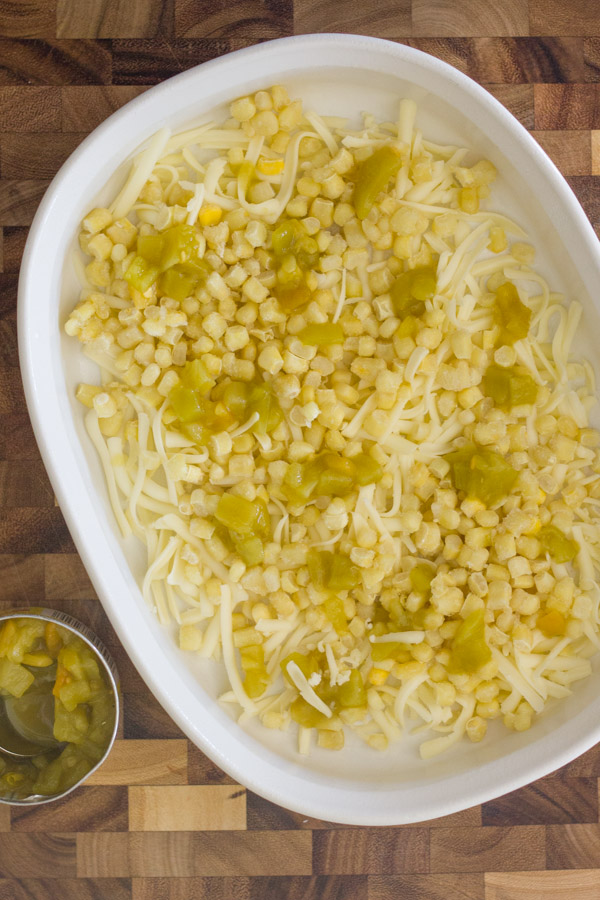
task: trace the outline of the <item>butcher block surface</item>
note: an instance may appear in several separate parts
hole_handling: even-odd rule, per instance
[[[34,808],[0,806],[0,900],[387,900],[600,900],[600,828],[598,812],[600,745],[561,770],[517,792],[440,820],[395,828],[346,827],[307,818],[276,806],[237,785],[186,739],[146,688],[111,628],[80,561],[53,494],[28,421],[17,358],[16,301],[18,270],[28,227],[51,177],[80,141],[114,110],[156,83],[204,61],[265,40],[293,34],[342,31],[374,35],[410,45],[451,63],[486,87],[529,129],[566,177],[600,235],[600,7],[595,0],[295,0],[23,0],[0,0],[0,609],[36,604],[64,610],[92,626],[114,655],[122,678],[123,714],[119,737],[109,758],[87,783],[62,801]]]

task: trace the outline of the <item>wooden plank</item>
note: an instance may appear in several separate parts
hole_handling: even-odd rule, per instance
[[[591,132],[591,175],[600,175],[600,131],[596,130]]]
[[[267,800],[248,790],[247,795],[247,802],[248,830],[264,830],[301,828],[307,830],[338,829],[346,827],[351,827],[312,818],[283,808]],[[481,807],[474,807],[457,813],[437,819],[419,823],[419,827],[459,827],[481,825]],[[399,827],[415,827],[411,825]]]
[[[44,593],[44,555],[6,554],[2,553],[0,557],[0,601],[6,603],[20,602],[24,603],[29,602],[37,606],[43,601]]]
[[[2,429],[0,429],[0,459],[21,460],[25,459],[41,461],[41,459],[30,421],[25,408],[24,407],[17,411],[8,411],[2,414]],[[0,405],[9,401],[11,397],[2,396],[2,391],[6,389],[6,379],[0,375]],[[15,367],[12,371],[19,372]]]
[[[128,826],[128,797],[126,787],[95,787],[86,785],[63,798],[52,803],[35,806],[16,806],[11,809],[12,832],[51,832],[58,827],[72,832],[93,831],[125,831]]]
[[[534,86],[535,128],[540,130],[561,129],[595,129],[600,128],[600,85],[592,84],[538,84]]]
[[[133,900],[367,900],[367,876],[292,876],[250,877],[232,877],[132,878]],[[400,897],[396,900],[406,900]]]
[[[58,599],[71,600],[89,600],[97,599],[96,593],[78,554],[66,554],[59,556],[51,553],[46,557],[45,576],[45,597],[50,600]]]
[[[45,509],[28,508],[30,509],[6,509],[0,520],[0,546],[8,553],[36,554],[45,551],[58,553],[74,551],[74,545],[59,508]]]
[[[0,462],[0,508],[52,508],[54,504],[54,494],[44,467],[40,464],[32,465],[31,461],[23,461],[14,460]]]
[[[381,38],[394,39],[405,37],[412,33],[411,18],[411,0],[396,0],[376,7],[356,2],[342,4],[334,0],[295,0],[294,5],[294,33],[335,32],[366,34]],[[193,0],[186,0],[190,6]]]
[[[173,1],[133,3],[128,0],[86,0],[85,4],[77,0],[57,0],[56,36],[62,38],[85,38],[154,37],[161,34],[171,33],[173,28]]]
[[[53,37],[55,33],[56,0],[19,0],[15,2],[5,0],[0,5],[0,34],[6,37],[15,38],[34,38]]]
[[[485,874],[485,900],[600,900],[600,869],[596,870],[558,871],[514,872],[509,873],[499,872],[490,872]]]
[[[34,142],[28,134],[7,132],[0,136],[0,175],[4,178],[27,179],[33,178],[51,179],[63,163],[76,148],[86,135],[81,133],[56,134],[52,133],[38,135]]]
[[[28,229],[23,227],[5,227],[3,230],[3,271],[6,273],[17,273],[19,270]]]
[[[108,757],[99,769],[91,775],[86,784],[91,785],[155,785],[185,784],[187,780],[187,742],[183,740],[116,740]]]
[[[194,744],[188,740],[188,779],[190,784],[236,784],[237,782],[223,771],[211,760]]]
[[[526,128],[531,129],[534,125],[534,86],[527,84],[484,84],[483,86],[505,106]]]
[[[96,41],[92,40],[70,41],[20,39],[1,37],[6,34],[3,30],[0,34],[0,85],[20,85],[102,84],[110,83],[112,72],[112,55],[109,41]]]
[[[589,76],[585,80],[591,82],[596,82],[600,81],[600,37],[585,37],[583,41],[583,56],[586,67],[589,72]]]
[[[163,38],[154,41],[140,40],[116,40],[112,42],[113,58],[113,82],[117,85],[145,85],[154,84],[204,62],[235,50],[251,45],[254,41],[247,38],[222,38],[204,37],[199,39],[182,39],[170,40]]]
[[[244,789],[237,786],[187,786],[134,786],[129,788],[129,831],[223,831],[246,830],[246,794]]]
[[[54,87],[38,86],[2,86],[0,90],[0,132],[7,131],[37,132],[51,130],[58,130],[60,126],[60,95],[58,89]]]
[[[301,832],[279,832],[271,834],[262,834],[246,832],[147,832],[107,833],[82,833],[77,835],[77,869],[79,877],[182,877],[191,876],[268,875],[274,871],[281,875],[312,875],[312,851],[310,834]]]
[[[0,877],[15,878],[42,878],[57,879],[72,878],[76,876],[76,839],[73,834],[63,833],[46,833],[41,834],[7,833],[2,835],[0,841]]]
[[[86,133],[94,129],[112,113],[143,92],[143,87],[109,85],[111,86],[70,86],[61,88],[61,130],[65,132],[82,132]]]
[[[514,792],[483,804],[483,824],[503,826],[516,825],[585,823],[598,821],[598,781],[596,777],[581,778],[559,775],[545,778]]]
[[[596,178],[592,176],[568,176],[567,180],[574,191],[583,208],[594,227],[600,226],[600,181]]]
[[[226,38],[239,37],[245,40],[266,40],[293,34],[293,15],[298,5],[297,0],[280,0],[276,3],[267,4],[254,0],[234,0],[228,3],[221,0],[175,0],[175,37],[198,38]]]
[[[547,869],[575,869],[600,868],[600,824],[573,824],[571,825],[550,825],[546,827]]]
[[[30,225],[39,204],[49,184],[48,180],[0,180],[0,225],[7,226],[19,226]]]
[[[430,834],[431,850],[431,871],[440,873],[463,872],[482,872],[492,869],[503,870],[523,870],[545,868],[545,832],[543,826],[522,826],[520,827],[488,827],[484,828],[432,829]]]
[[[451,0],[412,0],[412,27],[414,35],[453,37],[507,35],[514,36],[527,35],[529,31],[527,4],[524,0],[505,0],[501,3],[495,4],[484,3],[479,0],[463,0],[458,4]]]
[[[588,0],[573,0],[567,4],[559,0],[529,0],[529,8],[530,30],[532,34],[557,35],[565,35],[600,36],[600,19],[597,6]]]
[[[424,37],[405,39],[403,43],[439,58],[480,82],[517,84],[542,82],[547,83],[584,82],[593,70],[583,59],[583,38],[541,37],[463,37],[441,38]]]
[[[460,874],[398,875],[369,876],[368,883],[368,900],[402,900],[406,898],[412,900],[484,900],[484,880],[482,874],[462,873]]]
[[[131,883],[129,879],[118,879],[108,878],[100,880],[89,879],[63,878],[60,882],[60,893],[58,894],[56,882],[50,878],[32,878],[26,877],[18,880],[0,879],[0,900],[57,900],[58,895],[62,900],[117,900],[131,900]]]
[[[127,697],[127,702],[124,708],[124,736],[129,739],[152,739],[157,738],[161,739],[184,738],[183,733],[149,692],[145,691],[144,693],[130,693]]]
[[[429,872],[429,845],[430,833],[428,829],[416,827],[408,827],[401,829],[387,828],[373,829],[361,828],[317,831],[313,832],[314,858],[314,874],[383,874]]]
[[[592,151],[591,136],[589,131],[543,131],[533,130],[532,134],[564,175],[588,175],[592,173]]]

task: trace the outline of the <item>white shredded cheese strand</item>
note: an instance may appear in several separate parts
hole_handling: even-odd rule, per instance
[[[313,689],[299,667],[294,661],[290,661],[285,669],[304,700],[328,718],[332,718],[332,711],[318,696]]]
[[[167,145],[171,133],[169,128],[163,127],[152,137],[148,146],[136,159],[126,182],[110,208],[114,218],[119,219],[127,216],[136,201],[144,185],[150,176],[156,164],[161,157]]]

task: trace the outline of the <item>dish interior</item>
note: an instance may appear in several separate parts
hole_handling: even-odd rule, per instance
[[[92,206],[108,204],[125,178],[127,156],[164,123],[174,131],[214,118],[217,122],[227,116],[227,103],[236,96],[279,82],[319,113],[347,116],[358,123],[358,115],[363,109],[389,121],[396,118],[398,99],[411,96],[418,104],[417,125],[430,140],[473,148],[468,160],[490,158],[500,173],[487,206],[511,216],[525,229],[537,251],[537,265],[553,288],[583,302],[585,327],[580,329],[573,351],[597,364],[599,313],[563,243],[560,208],[552,209],[552,201],[543,204],[535,193],[529,171],[516,169],[504,153],[499,134],[484,133],[458,104],[428,89],[426,76],[415,68],[414,79],[408,62],[397,63],[397,75],[384,74],[365,67],[337,67],[285,72],[285,55],[281,54],[281,70],[247,80],[240,70],[238,91],[226,83],[220,90],[179,91],[173,84],[169,118],[143,116],[144,131],[137,130],[134,109],[122,131],[123,143],[99,157],[87,184],[81,186],[76,200],[71,200],[52,249],[54,260],[48,292],[49,307],[40,314],[39,327],[52,349],[52,370],[47,376],[55,387],[61,414],[57,425],[72,445],[79,476],[86,483],[99,527],[111,549],[126,592],[123,597],[109,597],[108,608],[129,652],[152,668],[156,660],[155,680],[167,673],[162,700],[181,710],[174,716],[192,737],[204,739],[204,747],[222,766],[237,769],[221,739],[215,740],[215,727],[234,744],[242,741],[248,748],[248,774],[233,772],[253,787],[253,759],[269,762],[285,775],[359,792],[379,792],[438,783],[450,776],[468,776],[485,764],[501,759],[508,772],[511,754],[536,755],[535,743],[559,731],[563,733],[578,716],[587,722],[600,711],[600,660],[595,660],[593,676],[576,684],[573,697],[552,706],[522,735],[491,727],[482,745],[462,741],[441,757],[421,762],[416,748],[422,737],[409,736],[383,754],[370,749],[353,736],[338,753],[314,748],[309,758],[297,757],[295,734],[270,731],[255,723],[242,725],[248,736],[241,735],[232,711],[215,700],[227,686],[221,665],[178,651],[174,633],[162,628],[144,602],[138,587],[145,571],[145,549],[133,538],[124,541],[118,534],[107,498],[101,467],[84,429],[82,407],[75,401],[75,388],[80,381],[98,382],[98,369],[83,356],[79,343],[65,336],[62,325],[78,297],[79,287],[72,261],[80,219]],[[376,818],[377,798],[366,799],[363,820]],[[395,821],[411,820],[416,815],[399,810]],[[425,809],[426,815],[442,814],[443,788],[439,808]],[[261,793],[270,794],[264,782],[255,784]],[[77,521],[77,529],[85,532],[87,521]],[[87,545],[87,561],[93,560],[93,548]]]

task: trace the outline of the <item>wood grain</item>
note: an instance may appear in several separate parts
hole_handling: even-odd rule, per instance
[[[544,868],[546,859],[545,842],[545,831],[543,826],[499,827],[492,826],[483,828],[431,829],[430,836],[430,860],[432,872],[477,872],[491,870],[523,870]]]
[[[37,603],[44,599],[44,555],[4,554],[0,554],[0,601],[10,603],[19,601]]]
[[[445,874],[386,876],[370,876],[368,882],[368,900],[402,900],[406,898],[412,900],[483,900],[484,894],[484,879],[482,874],[461,873],[460,875],[454,874]]]
[[[289,811],[249,791],[247,791],[247,827],[251,830],[265,830],[298,828],[307,830],[338,829],[342,826]],[[419,827],[454,827],[477,826],[482,824],[481,807],[478,806],[430,821],[419,823]],[[414,827],[412,826],[397,826],[401,827]]]
[[[77,554],[66,554],[59,556],[52,554],[48,554],[45,561],[45,584],[44,588],[46,598],[50,600],[81,600],[96,599],[97,596],[85,569]]]
[[[48,180],[29,179],[17,180],[8,179],[0,181],[0,224],[8,226],[25,226],[30,225],[36,210],[49,184]]]
[[[19,271],[22,255],[27,234],[27,228],[19,227],[6,227],[2,229],[3,234],[2,245],[3,271],[7,273],[16,273]]]
[[[412,0],[412,31],[414,35],[455,37],[460,36],[527,35],[529,31],[528,22],[527,3],[522,0],[505,0],[501,3],[490,3],[486,0],[464,0],[460,3],[456,3],[452,0]]]
[[[9,39],[0,37],[0,85],[38,84],[43,85],[110,83],[112,75],[112,58],[110,42],[106,41],[83,40],[79,41],[47,39]]]
[[[146,2],[131,3],[130,0],[88,0],[84,3],[79,0],[57,0],[56,35],[61,38],[98,38],[143,37],[152,38],[165,33],[171,33],[173,28],[173,7],[172,0],[164,0],[160,3]]]
[[[54,879],[47,877],[33,878],[27,877],[19,880],[9,879],[0,879],[0,900],[54,900],[58,897],[62,900],[131,900],[131,883],[129,879],[117,879],[109,878],[98,880],[90,879],[60,878],[60,894],[57,893],[57,885]]]
[[[17,277],[28,228],[49,179],[86,134],[149,86],[230,51],[289,34],[332,31],[369,34],[401,42],[450,63],[483,85],[527,127],[566,177],[600,236],[600,6],[591,0],[263,0],[0,0],[0,610],[43,603],[85,621],[102,638],[118,665],[122,683],[123,717],[111,756],[82,788],[55,804],[23,809],[0,805],[0,900],[600,900],[600,829],[598,810],[600,746],[535,784],[472,809],[418,825],[376,829],[341,826],[290,812],[244,789],[189,741],[144,686],[102,609],[55,502],[28,419],[18,367],[16,335]]]
[[[107,759],[96,772],[91,775],[86,784],[95,785],[160,785],[183,784],[187,782],[188,761],[187,742],[183,740],[117,740]]]
[[[571,825],[551,825],[546,827],[547,869],[592,868],[600,868],[600,824],[573,824]]]
[[[198,40],[183,38],[172,40],[162,38],[156,41],[138,40],[118,40],[113,42],[113,84],[132,85],[147,85],[154,84],[204,62],[235,50],[244,48],[255,42],[246,38],[205,38]]]
[[[530,30],[532,34],[556,35],[577,35],[588,36],[595,35],[600,36],[600,18],[596,4],[587,0],[574,0],[568,3],[564,3],[559,0],[529,0],[529,10]]]
[[[313,832],[314,861],[314,872],[321,874],[351,874],[412,873],[429,871],[429,832],[426,828],[408,827],[404,829],[381,828],[377,829],[357,828],[353,829],[317,831]]]
[[[62,879],[76,876],[76,839],[74,834],[44,832],[46,833],[7,833],[1,835],[0,846],[0,877],[19,878],[25,873],[29,878],[41,878]]]
[[[55,18],[56,14],[56,0],[0,0],[0,21],[2,25],[2,33],[4,37],[19,38],[36,38],[50,36],[54,36],[56,24]]]
[[[600,900],[600,870],[580,870],[576,872],[566,871],[547,871],[500,873],[485,873],[485,900]]]
[[[166,878],[132,878],[132,900],[368,900],[366,876],[278,876],[264,877],[196,877],[172,879]]]
[[[128,828],[127,803],[127,789],[123,787],[110,787],[102,788],[86,785],[79,790],[53,803],[36,806],[13,807],[11,811],[11,827],[13,832],[53,832],[59,827],[69,831],[122,831]]]
[[[586,81],[595,82],[600,81],[600,37],[586,37],[583,41],[583,55],[585,64],[590,74]]]
[[[593,777],[574,777],[559,775],[542,779],[520,790],[483,804],[482,809],[482,820],[484,825],[506,826],[511,825],[589,823],[598,822],[598,779]]]
[[[442,59],[479,82],[520,84],[584,82],[593,77],[594,67],[585,61],[582,38],[542,37],[436,37],[416,37],[401,41],[410,46]]]
[[[179,37],[209,39],[219,38],[223,39],[240,38],[249,41],[270,39],[292,34],[293,14],[294,5],[291,0],[280,0],[280,2],[257,0],[175,0],[175,35]]]
[[[335,32],[363,34],[368,33],[380,38],[395,39],[401,38],[412,33],[411,20],[411,0],[385,0],[377,6],[377,15],[373,18],[373,10],[369,5],[356,0],[342,4],[336,0],[294,0],[294,33]]]
[[[542,131],[532,130],[532,134],[564,175],[586,175],[592,172],[592,139],[589,131]]]
[[[61,130],[65,132],[88,132],[92,130],[112,113],[143,92],[144,88],[120,85],[118,86],[69,86],[61,88]]]
[[[60,95],[57,88],[46,86],[1,86],[0,91],[0,131],[25,132],[36,132],[60,129]]]
[[[107,833],[78,833],[77,838],[77,869],[79,877],[169,877],[250,875],[266,875],[275,870],[281,875],[310,875],[312,871],[312,851],[310,834],[301,832],[279,832],[271,834],[262,834],[246,832],[159,832]]]
[[[485,83],[482,85],[511,112],[521,123],[526,128],[531,130],[534,126],[535,117],[534,104],[534,90],[531,84],[489,84]]]
[[[223,831],[246,830],[246,794],[244,789],[237,786],[151,786],[146,785],[129,787],[129,830],[134,831]]]
[[[76,148],[86,135],[81,133],[46,133],[38,135],[33,142],[29,134],[8,132],[0,136],[0,177],[11,179],[50,179]]]
[[[546,85],[542,84],[534,86],[535,110],[535,129],[591,129],[600,128],[600,85],[594,84],[584,84]]]

